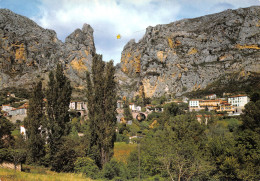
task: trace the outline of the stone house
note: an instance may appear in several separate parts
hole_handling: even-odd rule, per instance
[[[141,112],[141,106],[138,106],[133,103],[129,103],[129,108],[133,111],[137,111]]]
[[[81,101],[71,101],[69,107],[71,110],[82,111],[82,110],[86,110],[86,103]]]
[[[117,107],[118,109],[122,109],[123,107],[123,101],[119,100],[117,102]]]
[[[155,112],[163,112],[163,108],[161,107],[155,107]]]
[[[82,101],[71,101],[69,106],[69,110],[74,110],[79,114],[81,115],[79,116],[86,116],[87,114],[87,103],[86,103]]]
[[[148,112],[149,113],[154,111],[155,110],[155,106],[153,105],[146,105],[145,109],[146,107],[146,112]]]
[[[204,97],[207,99],[216,99],[217,95],[216,97],[216,94],[211,94]]]

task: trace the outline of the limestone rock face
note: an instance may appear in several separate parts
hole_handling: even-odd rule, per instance
[[[65,43],[64,43],[57,39],[56,33],[52,30],[45,29],[39,26],[31,20],[25,17],[16,14],[6,9],[0,9],[0,89],[7,87],[22,87],[27,88],[31,86],[33,82],[42,79],[46,84],[48,77],[48,73],[55,68],[58,62],[62,63],[65,67],[65,72],[71,80],[73,86],[80,89],[84,84],[83,79],[85,75],[83,72],[91,66],[92,58],[95,53],[95,48],[93,38],[93,30],[90,25],[84,24],[82,30],[78,29],[73,32],[72,34],[67,37]]]
[[[195,90],[204,88],[208,85],[224,76],[237,75],[237,79],[243,78],[247,80],[248,77],[257,76],[259,79],[260,71],[260,6],[233,10],[228,10],[217,14],[209,15],[193,19],[186,19],[163,25],[158,25],[154,27],[148,27],[143,38],[137,43],[133,40],[129,41],[125,46],[121,58],[121,63],[117,65],[116,79],[118,83],[118,91],[119,95],[134,96],[143,89],[147,97],[156,97],[165,94],[174,94],[178,95]],[[84,79],[86,70],[90,70],[92,63],[92,59],[96,51],[93,36],[93,30],[90,25],[84,24],[82,29],[77,29],[66,38],[65,43],[58,40],[56,33],[52,30],[45,29],[39,26],[31,20],[5,9],[0,9],[0,89],[8,87],[15,87],[30,88],[34,81],[42,80],[46,85],[48,78],[48,73],[55,68],[57,63],[63,63],[66,75],[70,78],[73,87],[80,92],[85,87],[85,83]]]
[[[94,43],[93,32],[94,32],[91,26],[87,24],[84,24],[82,30],[80,29],[75,30],[75,31],[66,38],[64,46],[64,56],[66,61],[67,71],[68,74],[72,82],[77,82],[76,88],[82,89],[85,85],[84,80],[86,72],[86,70],[90,70],[90,68],[92,64],[92,58],[96,52]]]
[[[145,93],[147,97],[160,96],[164,94],[170,94],[175,93],[178,95],[195,90],[204,88],[209,84],[230,73],[240,73],[239,75],[245,77],[251,75],[259,75],[260,71],[260,6],[253,7],[234,10],[229,10],[216,14],[209,15],[193,19],[186,19],[163,25],[158,25],[154,27],[148,27],[144,36],[137,44],[133,39],[124,47],[121,57],[120,70],[117,71],[117,76],[120,87],[120,94],[123,95],[133,96],[138,93],[140,86],[143,86]]]

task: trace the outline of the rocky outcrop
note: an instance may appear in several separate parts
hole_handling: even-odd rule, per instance
[[[193,19],[186,19],[163,25],[158,25],[154,27],[148,27],[143,38],[137,43],[133,40],[129,41],[125,46],[121,58],[121,63],[117,66],[116,79],[118,83],[119,95],[124,95],[132,97],[144,90],[147,97],[155,97],[167,94],[174,94],[178,95],[195,90],[202,89],[220,78],[236,75],[237,79],[243,78],[244,83],[248,77],[256,76],[259,80],[260,68],[260,6],[233,10],[228,10],[217,14],[209,15]],[[48,78],[48,72],[54,68],[58,62],[62,63],[65,67],[65,72],[70,79],[75,91],[81,92],[85,85],[84,79],[86,70],[90,69],[92,62],[92,58],[95,53],[95,47],[93,37],[93,30],[89,25],[85,24],[82,29],[77,29],[70,35],[66,39],[64,43],[57,39],[56,33],[52,30],[45,29],[39,26],[31,20],[5,9],[0,9],[0,89],[10,87],[30,88],[33,82],[42,79],[46,85]]]
[[[70,79],[74,87],[81,89],[84,85],[83,79],[85,75],[84,71],[88,69],[91,66],[92,58],[95,53],[95,49],[93,37],[93,30],[89,25],[85,24],[82,29],[77,29],[70,35],[66,39],[65,43],[64,43],[57,39],[56,33],[52,30],[45,29],[39,26],[31,20],[25,17],[16,14],[6,9],[1,9],[0,12],[0,88],[11,87],[22,87],[29,88],[35,80],[43,79],[45,83],[48,78],[48,72],[54,68],[58,62],[64,64],[66,73]]]
[[[95,48],[93,34],[93,30],[91,26],[86,24],[84,24],[82,30],[78,29],[76,30],[70,35],[66,38],[64,46],[64,60],[66,60],[67,69],[67,73],[68,73],[71,80],[78,83],[78,85],[76,88],[82,89],[84,86],[84,80],[83,82],[86,72],[86,70],[89,70],[92,64],[92,58],[95,53]]]
[[[186,92],[204,88],[211,83],[228,74],[237,73],[242,77],[259,75],[260,71],[260,6],[254,7],[233,10],[229,10],[216,14],[209,15],[193,19],[186,19],[163,25],[158,25],[154,27],[148,27],[143,38],[137,44],[133,39],[126,44],[123,50],[121,57],[120,70],[117,71],[117,78],[120,85],[120,95],[135,96],[143,85],[146,97],[160,96],[164,94],[175,94],[180,95]]]

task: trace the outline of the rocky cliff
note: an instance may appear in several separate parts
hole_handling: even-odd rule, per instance
[[[163,25],[158,25],[154,27],[148,27],[143,38],[137,43],[133,40],[129,41],[125,46],[122,53],[120,67],[117,72],[117,78],[120,85],[120,94],[131,96],[138,94],[139,90],[143,88],[147,97],[159,96],[174,93],[178,95],[188,92],[204,88],[208,85],[217,80],[224,77],[227,79],[233,75],[237,75],[236,79],[246,79],[250,77],[254,77],[260,81],[259,77],[260,69],[260,6],[233,10],[229,10],[216,14],[209,15],[193,19],[186,19]]]
[[[195,90],[203,89],[212,83],[220,79],[227,80],[243,79],[243,83],[253,78],[259,80],[260,70],[260,6],[233,10],[228,10],[217,14],[209,15],[193,19],[186,19],[163,25],[158,25],[154,27],[148,27],[144,36],[137,44],[133,39],[126,44],[122,53],[121,62],[117,67],[116,78],[119,84],[118,89],[121,96],[126,95],[132,97],[140,92],[143,89],[147,97],[160,96],[166,94],[176,94],[178,95]],[[85,24],[82,29],[77,29],[70,35],[66,39],[64,43],[57,39],[56,33],[52,30],[45,29],[39,26],[28,18],[16,14],[7,9],[0,9],[0,89],[8,87],[16,87],[29,88],[33,82],[42,79],[46,84],[48,77],[48,72],[53,69],[58,62],[62,63],[65,67],[65,71],[70,79],[75,90],[79,92],[83,89],[85,85],[84,81],[85,71],[91,67],[93,57],[95,53],[95,47],[93,37],[93,30],[89,25]]]
[[[45,29],[39,26],[31,20],[25,17],[16,14],[7,9],[1,9],[0,12],[0,89],[7,87],[23,87],[27,88],[31,86],[34,81],[41,79],[46,83],[48,76],[48,72],[54,68],[58,62],[59,62],[66,66],[65,70],[73,85],[77,89],[82,89],[84,85],[83,79],[85,75],[85,72],[92,63],[92,58],[95,53],[95,49],[93,37],[93,30],[89,25],[85,24],[82,29],[77,29],[70,35],[66,39],[64,43],[57,39],[56,33],[52,30]]]

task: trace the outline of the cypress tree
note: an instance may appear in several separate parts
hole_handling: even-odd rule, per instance
[[[6,118],[0,115],[0,152],[2,148],[5,148],[11,146],[14,140],[14,138],[11,133],[14,129],[15,128],[13,124]],[[0,162],[1,160],[1,152],[0,154]]]
[[[29,101],[29,105],[28,114],[27,118],[25,122],[25,127],[27,128],[27,132],[28,140],[27,139],[28,145],[28,158],[27,158],[30,163],[39,163],[40,159],[44,156],[45,152],[44,151],[45,140],[44,136],[41,132],[45,131],[43,129],[43,125],[42,127],[45,118],[44,109],[43,110],[44,106],[43,100],[44,96],[42,89],[42,82],[40,81],[34,88],[31,97]]]
[[[116,112],[115,114],[116,106],[116,86],[114,78],[115,69],[112,61],[106,64],[103,61],[101,55],[95,55],[93,59],[92,70],[92,81],[88,72],[87,75],[87,95],[89,116],[90,138],[89,153],[96,162],[99,167],[101,167],[110,160],[113,153],[113,150],[115,138]]]
[[[101,161],[102,165],[110,161],[110,160],[113,155],[114,141],[115,143],[116,137],[115,129],[116,125],[116,110],[117,106],[116,93],[116,84],[114,78],[115,78],[114,73],[115,75],[115,68],[112,61],[108,62],[105,69],[104,90],[104,123],[102,123],[102,124],[104,131],[103,138],[101,137],[102,144],[101,153]]]
[[[133,120],[133,115],[132,117],[131,111],[129,107],[129,103],[127,99],[126,101],[125,99],[123,107],[124,111],[124,118],[128,121]]]
[[[90,73],[86,72],[87,90],[86,95],[87,97],[88,107],[89,127],[89,134],[90,142],[88,146],[88,153],[87,153],[96,163],[100,168],[101,166],[101,156],[100,152],[101,144],[99,144],[98,134],[99,130],[100,121],[102,118],[103,108],[103,104],[102,102],[104,95],[102,95],[103,91],[103,79],[104,81],[103,73],[105,65],[105,64],[102,60],[102,56],[100,55],[96,55],[93,57],[92,70],[92,77],[90,77]]]
[[[47,106],[46,106],[48,122],[47,126],[48,130],[48,134],[50,149],[50,157],[52,158],[59,152],[59,148],[61,145],[61,138],[69,134],[69,124],[68,124],[70,120],[69,115],[69,106],[71,98],[72,88],[68,79],[64,74],[62,65],[58,64],[55,72],[55,76],[53,72],[50,72],[49,76],[49,80],[48,87],[46,94],[47,102]]]

